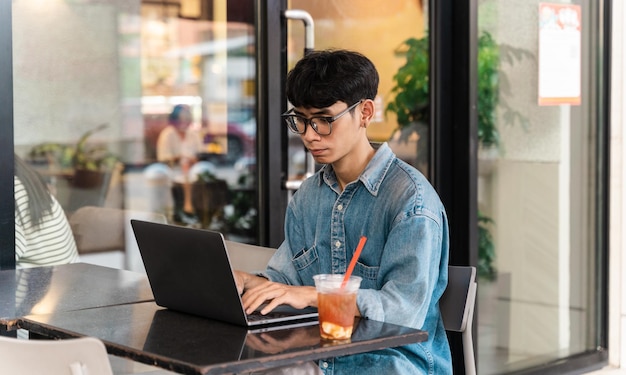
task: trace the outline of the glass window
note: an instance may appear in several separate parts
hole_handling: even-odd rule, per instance
[[[601,125],[595,115],[600,86],[595,75],[598,48],[595,42],[600,29],[594,15],[599,14],[598,2],[591,1],[553,2],[519,1],[512,5],[493,0],[480,1],[478,54],[479,76],[478,99],[478,135],[480,143],[478,163],[479,248],[478,329],[478,361],[480,374],[498,374],[529,368],[577,354],[596,350],[599,325],[597,278],[597,216],[602,215],[595,199],[601,187],[596,179],[600,159],[596,136]]]
[[[253,1],[226,2],[132,1],[125,0],[32,2],[27,0],[15,0],[13,4],[14,143],[15,153],[42,176],[74,229],[73,215],[85,206],[122,210],[127,214],[182,225],[220,230],[230,239],[250,243],[257,242],[256,126],[254,8]],[[78,250],[85,261],[91,256],[77,237]],[[115,223],[102,224],[101,232],[113,231]],[[124,246],[132,248],[134,240],[131,233]],[[16,232],[21,231],[21,221],[16,220]],[[122,267],[129,264],[111,264]]]

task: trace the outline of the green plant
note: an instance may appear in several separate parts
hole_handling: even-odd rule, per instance
[[[510,95],[510,85],[506,76],[501,70],[501,61],[512,64],[526,57],[533,58],[532,54],[528,51],[503,44],[498,44],[489,32],[481,32],[478,42],[478,98],[477,102],[478,122],[478,141],[483,148],[498,147],[500,142],[500,137],[497,125],[497,114],[496,109],[499,105],[503,110],[504,123],[511,124],[519,121],[526,128],[528,120],[520,113],[512,109],[500,94]],[[429,45],[427,36],[420,39],[410,38],[403,42],[398,49],[406,58],[405,64],[401,66],[393,77],[394,85],[391,90],[393,98],[386,106],[385,113],[396,113],[398,129],[401,133],[400,140],[405,141],[415,132],[420,132],[419,124],[423,124],[422,129],[427,129],[430,121],[429,70]]]
[[[258,213],[256,207],[256,198],[254,190],[244,189],[235,189],[231,194],[231,200],[232,210],[226,219],[226,223],[228,230],[232,233],[247,235],[252,237],[255,235],[258,222]],[[251,182],[254,177],[250,174],[243,174],[238,179],[238,185],[242,187],[250,186]]]
[[[495,247],[491,233],[489,230],[488,225],[493,225],[494,221],[490,218],[486,216],[479,211],[478,214],[478,264],[477,269],[479,277],[489,280],[494,280],[497,276],[497,271],[494,265],[495,259],[496,258]]]
[[[390,92],[394,95],[394,99],[388,103],[385,109],[385,114],[392,112],[396,114],[398,126],[392,137],[399,131],[399,141],[404,142],[408,141],[414,134],[418,134],[416,162],[416,167],[426,174],[428,162],[428,138],[430,118],[429,95],[429,48],[428,37],[419,39],[409,38],[399,48],[406,57],[406,62],[399,69],[393,77],[395,84]]]
[[[478,44],[478,93],[477,98],[478,130],[478,139],[481,146],[486,148],[499,146],[500,136],[496,124],[496,110],[499,100],[499,79],[500,81],[499,67],[500,55],[498,46],[495,41],[489,33],[485,32],[479,37]]]
[[[478,39],[478,94],[477,101],[478,123],[478,137],[479,143],[483,148],[500,147],[500,136],[497,126],[497,114],[496,109],[499,105],[503,112],[502,118],[505,124],[512,124],[519,122],[525,130],[528,125],[528,120],[519,112],[513,109],[504,98],[511,94],[509,79],[501,70],[501,65],[503,61],[511,65],[525,58],[533,58],[532,54],[524,49],[516,48],[506,44],[498,44],[489,32],[484,31]]]
[[[420,39],[410,38],[405,41],[401,46],[406,58],[405,64],[401,66],[393,77],[395,84],[390,92],[394,95],[394,99],[388,103],[384,113],[391,112],[396,114],[399,129],[404,129],[418,122],[429,123],[430,119],[429,100],[429,47],[428,38],[426,37]],[[404,137],[410,134],[403,134]]]
[[[108,127],[108,124],[102,124],[82,134],[78,141],[74,144],[50,143],[43,143],[33,147],[29,153],[29,159],[36,161],[43,161],[60,169],[67,169],[97,171],[109,171],[120,160],[115,154],[111,153],[105,145],[91,145],[86,143],[91,135]]]
[[[239,175],[237,182],[237,186],[229,187],[224,181],[219,179],[212,173],[207,171],[198,174],[198,182],[203,185],[210,191],[207,197],[208,206],[214,207],[209,213],[203,212],[204,209],[199,209],[203,227],[208,227],[213,224],[217,225],[219,230],[224,232],[252,237],[256,235],[258,219],[258,215],[256,207],[256,190],[251,188],[254,183],[254,177],[251,173]],[[205,207],[206,205],[200,203],[199,207]],[[208,220],[203,219],[205,215],[208,215]],[[214,223],[214,219],[219,219]]]

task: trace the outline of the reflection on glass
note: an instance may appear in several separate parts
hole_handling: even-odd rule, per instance
[[[182,174],[174,173],[171,183],[173,191],[171,203],[166,200],[161,208],[175,223],[203,227],[243,236],[246,242],[254,242],[256,237],[256,205],[254,200],[256,188],[256,122],[254,116],[254,63],[253,26],[250,19],[245,22],[228,22],[228,9],[215,7],[212,12],[214,19],[182,19],[168,14],[161,4],[142,4],[142,46],[148,47],[142,50],[142,115],[147,129],[146,142],[147,159],[154,159],[155,139],[167,124],[167,115],[175,105],[186,104],[192,108],[192,121],[188,129],[200,136],[202,148],[194,154],[194,165]],[[179,208],[181,199],[185,200],[184,209]],[[180,169],[174,164],[173,171]]]
[[[180,2],[153,2],[106,0],[96,2],[56,1],[42,4],[19,0],[13,1],[15,152],[43,175],[68,218],[81,207],[96,206],[131,212],[148,212],[164,215],[170,223],[220,230],[232,240],[253,243],[257,241],[256,123],[254,19],[254,3],[232,5],[227,1],[198,3],[200,7],[181,6]],[[176,105],[189,106],[191,113],[188,131],[197,135],[199,149],[192,154],[196,164],[189,166],[190,204],[188,208],[194,219],[188,221],[176,220],[172,191],[180,181],[176,170],[182,168],[179,163],[160,163],[157,159],[157,139],[162,130],[168,126],[168,117]],[[117,250],[128,251],[133,248],[133,237],[129,234],[125,247]],[[89,260],[91,255],[81,254],[81,260]]]
[[[518,2],[513,8],[503,6],[502,1],[480,1],[478,40],[478,197],[479,219],[478,358],[479,374],[500,374],[530,368],[596,349],[597,311],[594,283],[595,223],[596,208],[594,203],[597,156],[592,141],[597,124],[584,120],[594,117],[589,111],[589,97],[583,95],[581,105],[542,105],[538,99],[538,85],[539,81],[537,31],[539,23],[539,1]],[[590,34],[583,41],[581,59],[583,70],[590,70],[589,63],[598,57],[586,40],[593,39]],[[583,91],[593,97],[598,88],[596,82],[582,80]],[[589,24],[591,11],[583,15],[583,24]],[[591,33],[591,28],[583,28],[584,32]],[[588,72],[581,76],[594,76]]]

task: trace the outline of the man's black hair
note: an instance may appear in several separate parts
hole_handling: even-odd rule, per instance
[[[351,105],[362,99],[374,99],[377,93],[379,78],[378,72],[372,62],[366,57],[358,52],[343,50],[324,50],[311,52],[298,62],[294,68],[288,73],[286,81],[286,96],[293,106],[307,108],[323,108],[330,107],[339,100]]]

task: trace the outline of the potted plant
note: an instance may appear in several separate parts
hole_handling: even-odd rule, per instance
[[[82,134],[78,141],[74,144],[50,143],[42,143],[32,148],[29,153],[29,158],[33,161],[41,163],[42,161],[47,164],[52,168],[61,171],[70,171],[72,178],[72,185],[81,188],[93,188],[102,185],[105,179],[106,174],[111,172],[114,166],[119,162],[119,158],[108,150],[105,145],[95,145],[86,143],[91,135],[108,127],[108,124],[102,124]]]
[[[395,52],[405,55],[406,61],[399,69],[393,77],[395,84],[390,92],[395,96],[393,100],[388,103],[385,109],[386,114],[391,112],[396,114],[398,126],[391,137],[400,143],[405,143],[415,137],[417,138],[417,154],[413,162],[407,160],[425,174],[428,163],[428,156],[426,152],[428,148],[428,132],[430,120],[429,73],[429,47],[428,36],[420,39],[408,38]]]

